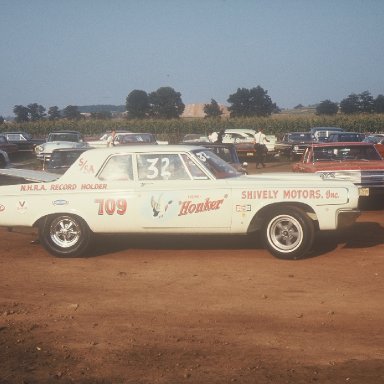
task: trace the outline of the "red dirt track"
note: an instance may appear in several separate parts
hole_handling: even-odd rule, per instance
[[[312,255],[301,261],[284,261],[274,258],[254,241],[241,238],[169,237],[99,237],[91,255],[85,258],[62,259],[51,256],[38,244],[30,243],[37,237],[33,230],[0,230],[0,383],[114,383],[163,384],[284,383],[329,383],[378,384],[384,382],[384,220],[383,209],[365,209],[356,224],[347,230],[320,234]],[[268,164],[266,171],[281,170],[277,164]]]

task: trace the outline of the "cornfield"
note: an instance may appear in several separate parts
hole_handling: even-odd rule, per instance
[[[313,114],[301,115],[278,114],[264,118],[241,118],[219,119],[184,119],[162,120],[127,120],[123,119],[101,120],[81,120],[77,121],[61,120],[55,122],[45,121],[6,124],[0,125],[0,131],[25,131],[30,133],[35,137],[45,137],[54,130],[74,130],[79,131],[86,137],[97,137],[106,131],[123,129],[135,132],[149,132],[155,134],[159,140],[166,140],[170,143],[178,143],[187,133],[196,133],[202,135],[207,135],[214,131],[230,128],[241,128],[256,129],[263,127],[265,134],[274,134],[279,137],[286,132],[297,132],[306,131],[315,126],[335,126],[343,128],[347,131],[362,132],[384,132],[384,114],[374,114],[323,116],[318,116]]]

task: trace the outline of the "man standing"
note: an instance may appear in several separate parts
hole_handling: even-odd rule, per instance
[[[255,151],[256,167],[257,169],[260,163],[264,168],[266,166],[264,162],[265,157],[267,152],[267,148],[265,144],[265,143],[270,141],[266,138],[266,136],[263,132],[263,128],[259,128],[259,130],[255,135],[254,143]]]
[[[115,145],[114,141],[115,139],[116,131],[114,130],[113,129],[110,136],[108,136],[107,141],[107,147],[113,147]]]
[[[218,143],[222,143],[223,141],[223,139],[225,135],[225,130],[223,129],[221,129],[218,134],[217,141]]]

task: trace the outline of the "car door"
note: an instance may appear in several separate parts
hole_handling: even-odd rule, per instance
[[[95,190],[90,191],[88,195],[82,195],[83,201],[79,202],[85,206],[91,203],[92,209],[88,221],[92,221],[92,227],[96,232],[117,233],[122,233],[135,232],[140,230],[137,205],[139,201],[139,184],[134,178],[132,154],[116,154],[108,158],[97,176],[99,183],[95,185]]]
[[[227,231],[231,224],[232,214],[231,191],[225,180],[215,180],[206,172],[191,158],[185,154],[163,153],[149,153],[137,154],[137,178],[140,184],[138,202],[138,218],[143,229],[155,229],[159,231],[172,232],[203,232],[207,229],[219,232]]]

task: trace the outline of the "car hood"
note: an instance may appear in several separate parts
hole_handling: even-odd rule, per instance
[[[280,141],[276,142],[276,144],[285,145],[310,145],[318,142],[302,140],[297,140],[299,141],[293,140],[295,141]]]
[[[346,170],[350,171],[355,170],[359,171],[370,170],[380,170],[384,171],[384,160],[379,160],[375,161],[346,161],[336,162],[338,161],[330,162],[321,162],[307,165],[309,170],[310,168],[314,172],[327,171],[333,171]]]
[[[51,142],[47,142],[41,145],[44,149],[44,151],[52,151],[53,149],[60,148],[77,148],[87,146],[88,144],[81,142],[60,141],[53,141]]]
[[[92,141],[87,141],[87,144],[91,147],[107,147],[108,143],[107,140],[90,140]]]
[[[274,173],[262,173],[254,175],[242,175],[236,178],[226,179],[230,184],[236,184],[237,188],[239,184],[247,189],[251,188],[256,189],[263,189],[271,187],[282,188],[291,188],[295,189],[306,188],[310,188],[308,189],[343,187],[351,189],[355,187],[352,181],[348,179],[324,179],[320,174],[314,173],[300,173],[286,172],[278,173],[272,172]]]
[[[310,173],[308,174],[304,173],[282,172],[271,172],[269,173],[261,173],[254,175],[248,175],[244,177],[260,181],[261,180],[282,181],[283,183],[290,182],[307,182],[309,183],[318,182],[323,179],[315,173]]]
[[[287,144],[295,146],[298,145],[302,145],[309,146],[315,143],[312,141],[293,141],[295,142],[290,142]]]

